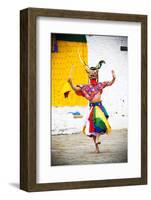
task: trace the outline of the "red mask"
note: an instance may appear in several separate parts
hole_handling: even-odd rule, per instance
[[[90,84],[95,85],[99,84],[98,83],[97,79],[90,79]]]

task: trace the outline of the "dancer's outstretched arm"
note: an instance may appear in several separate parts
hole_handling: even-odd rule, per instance
[[[107,86],[111,86],[115,81],[116,77],[115,72],[114,70],[111,71],[112,75],[112,80],[108,82]]]
[[[69,79],[67,80],[73,90],[76,92],[80,91],[82,89],[79,87],[74,85],[71,78],[67,78]]]

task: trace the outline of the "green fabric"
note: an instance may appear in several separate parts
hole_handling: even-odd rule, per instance
[[[106,130],[106,128],[105,124],[100,118],[96,118],[95,122],[95,126],[104,130]]]
[[[87,42],[86,37],[86,35],[78,34],[55,34],[56,38],[56,40],[70,41],[77,42],[81,42],[86,43]]]
[[[96,118],[96,107],[94,107],[93,120],[94,123],[96,127],[106,130],[106,126],[104,122],[101,118]]]

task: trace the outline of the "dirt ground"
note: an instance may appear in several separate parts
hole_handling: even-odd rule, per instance
[[[95,147],[93,141],[93,139],[86,136],[80,133],[73,134],[69,135],[53,135],[51,139],[52,148],[51,153],[51,164],[52,166],[67,165],[76,165],[91,164],[112,163],[120,163],[127,162],[127,129],[123,129],[119,130],[113,130],[109,135],[105,135],[101,136],[100,154],[95,152]]]

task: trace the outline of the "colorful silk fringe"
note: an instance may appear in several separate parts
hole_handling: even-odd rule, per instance
[[[111,130],[111,129],[110,125],[108,121],[108,117],[109,117],[105,108],[102,104],[103,103],[100,102],[91,104],[90,105],[92,109],[90,109],[90,114],[88,119],[89,121],[89,136],[95,135],[97,133],[103,134],[106,133],[108,134]]]

